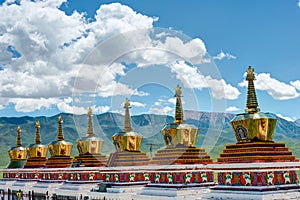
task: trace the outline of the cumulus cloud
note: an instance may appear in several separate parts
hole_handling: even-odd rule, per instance
[[[174,110],[174,106],[176,103],[176,99],[174,98],[164,99],[166,98],[160,98],[150,107],[149,112],[149,113],[161,115],[173,115]]]
[[[88,112],[88,108],[86,107],[73,105],[73,100],[71,97],[67,97],[62,100],[59,101],[59,103],[57,103],[57,107],[58,107],[60,111],[67,113],[80,114],[85,114]],[[107,112],[110,108],[109,106],[98,106],[95,105],[91,106],[93,113],[100,114],[98,113],[103,113]]]
[[[132,106],[139,107],[145,107],[146,105],[146,104],[139,102],[134,101],[130,101],[130,105]]]
[[[275,115],[281,118],[287,120],[285,121],[289,121],[292,122],[296,120],[290,117],[284,116],[280,114],[277,114]]]
[[[57,104],[61,102],[62,101],[57,98],[36,98],[37,99],[31,98],[14,98],[10,99],[11,104],[12,103],[15,104],[15,110],[19,112],[24,112],[22,113],[37,111],[35,110],[40,110],[41,108],[45,108],[47,109],[51,107],[53,105]]]
[[[232,59],[236,59],[236,56],[234,56],[228,53],[224,53],[222,50],[218,55],[214,56],[213,55],[213,59],[222,60],[225,58],[230,59],[228,60]]]
[[[173,110],[174,109],[169,106],[162,106],[160,107],[152,106],[149,111],[149,113],[160,115],[170,115]]]
[[[78,114],[86,114],[87,112],[87,107],[84,107],[73,105],[73,99],[70,97],[69,97],[61,99],[62,98],[13,98],[8,101],[9,102],[14,104],[15,106],[15,110],[18,112],[26,113],[31,112],[33,112],[42,108],[47,109],[51,108],[52,106],[56,105],[58,109],[62,112]],[[94,113],[102,113],[106,112],[111,108],[108,106],[98,106],[94,105],[90,107],[92,108]]]
[[[4,105],[13,103],[18,112],[31,112],[38,109],[56,106],[60,111],[82,113],[87,112],[85,107],[71,105],[76,102],[67,102],[69,97],[75,94],[85,92],[102,97],[111,97],[119,95],[133,95],[146,96],[150,94],[138,90],[124,83],[119,82],[120,77],[126,76],[127,67],[123,63],[133,63],[140,67],[146,67],[152,64],[169,64],[179,57],[191,63],[198,64],[210,62],[204,42],[200,38],[184,39],[178,34],[170,34],[164,30],[154,32],[153,25],[158,18],[144,15],[135,11],[128,6],[115,3],[100,6],[96,12],[94,20],[88,19],[85,14],[76,11],[69,15],[59,8],[67,0],[56,0],[48,1],[38,0],[34,1],[26,0],[15,1],[7,0],[0,7],[0,61],[0,96],[9,100]],[[230,99],[236,99],[239,94],[238,90],[223,80],[215,80],[208,76],[205,77],[196,72],[196,89],[210,88],[214,97]],[[173,72],[177,73],[178,79],[191,78],[193,72],[190,68],[180,69],[180,67],[171,65]],[[106,112],[109,107],[99,107],[99,112]],[[180,77],[179,72],[186,69],[189,71]],[[36,105],[30,104],[31,99]],[[192,84],[186,81],[187,86]],[[131,49],[136,49],[133,53]],[[203,76],[205,81],[201,80]]]
[[[159,102],[163,103],[161,102],[167,102],[172,104],[173,105],[177,104],[176,103],[176,99],[177,98],[173,97],[166,100],[160,99],[159,98]],[[185,100],[183,99],[181,99],[182,104],[184,105],[185,104]]]
[[[176,104],[176,98],[174,96],[173,98],[169,98],[168,101],[170,103],[174,105]]]
[[[110,109],[110,107],[108,106],[94,106],[96,105],[92,106],[93,112],[96,113],[104,113],[109,111]]]
[[[300,6],[300,0],[299,0],[297,4],[298,6],[299,8]]]
[[[199,64],[203,63],[208,62],[210,61],[208,57],[206,57],[207,55],[207,51],[204,43],[201,39],[197,38],[191,40],[187,42],[182,41],[180,38],[176,37],[167,37],[164,43],[160,42],[158,43],[157,47],[170,50],[173,53],[179,56],[184,58],[190,62],[195,64]]]
[[[271,96],[275,99],[280,100],[284,100],[296,98],[300,95],[297,91],[293,85],[290,85],[286,83],[278,81],[277,79],[270,77],[272,76],[268,73],[261,73],[256,75],[255,87],[256,89],[265,91]],[[246,80],[242,81],[244,82],[239,83],[239,86],[243,87],[247,87],[248,84]],[[293,82],[294,85],[297,85],[298,82],[294,81],[296,82]]]
[[[298,90],[300,90],[300,80],[295,80],[297,81],[291,81],[290,84],[296,88]]]
[[[240,111],[241,109],[235,106],[228,106],[230,107],[226,108],[226,112],[231,112]]]
[[[177,79],[181,80],[186,88],[195,88],[201,90],[204,88],[206,88],[210,89],[213,98],[220,99],[228,99],[230,100],[237,99],[240,93],[237,88],[236,88],[231,85],[226,83],[224,79],[214,79],[210,76],[205,76],[200,73],[197,69],[198,68],[188,65],[186,62],[182,61],[178,61],[171,64],[170,65],[171,71],[175,73]]]
[[[22,0],[17,4],[12,1],[6,1],[0,7],[0,48],[2,52],[0,56],[1,75],[0,84],[1,84],[0,93],[1,97],[8,97],[11,103],[15,104],[15,110],[22,112],[28,112],[43,107],[48,108],[52,105],[57,105],[61,111],[70,111],[70,107],[61,98],[58,104],[58,97],[71,95],[73,82],[81,78],[78,74],[79,69],[83,67],[81,64],[89,52],[100,42],[119,33],[139,29],[145,29],[152,28],[152,23],[158,19],[137,13],[127,6],[116,3],[107,5],[103,5],[97,10],[94,21],[85,18],[85,14],[76,12],[68,15],[58,8],[67,0],[39,1]],[[97,88],[93,87],[94,92],[98,92],[99,95],[104,97],[123,94],[131,94],[143,96],[148,94],[138,91],[116,81],[116,77],[125,75],[123,67],[114,65],[108,70],[103,66],[89,66],[85,69],[89,76],[93,78],[92,81],[97,81],[100,77],[93,77],[94,72],[102,71],[96,75],[103,75]],[[37,102],[36,106],[31,105],[28,101]],[[82,87],[90,85],[86,82],[82,82]],[[78,108],[78,113],[83,112],[83,109]],[[13,48],[15,52],[8,51],[9,48]],[[13,54],[19,54],[18,58]]]

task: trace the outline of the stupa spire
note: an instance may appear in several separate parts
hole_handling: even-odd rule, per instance
[[[254,70],[250,65],[247,70],[246,80],[248,81],[247,101],[246,106],[245,112],[246,112],[250,114],[256,113],[260,111],[259,107],[258,109],[258,104],[257,100],[256,95],[254,84],[255,77]]]
[[[41,122],[37,121],[35,126],[36,130],[35,140],[35,144],[41,144],[40,133],[40,123]]]
[[[126,98],[124,105],[125,111],[124,126],[123,131],[125,132],[129,132],[133,130],[131,124],[131,122],[129,110],[131,108],[130,106],[130,102],[128,98]]]
[[[16,147],[21,147],[22,146],[21,139],[21,129],[20,124],[17,129],[17,134]]]
[[[183,114],[182,101],[181,102],[182,93],[181,88],[178,84],[175,91],[176,103],[175,114],[175,118],[174,123],[179,124],[183,122],[184,121],[183,118],[184,118]]]
[[[63,141],[64,139],[62,127],[63,119],[62,121],[62,117],[61,114],[58,118],[58,130],[57,141]]]
[[[87,115],[88,115],[88,123],[87,132],[87,136],[90,137],[95,136],[93,129],[92,118],[93,114],[92,113],[92,109],[89,107]]]

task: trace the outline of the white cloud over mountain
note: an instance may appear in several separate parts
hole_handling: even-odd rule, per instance
[[[144,107],[147,105],[144,103],[133,101],[132,101],[129,103],[133,106],[138,107]]]
[[[231,112],[240,111],[241,109],[235,106],[228,106],[230,107],[226,108],[226,112]]]
[[[80,13],[76,11],[69,15],[58,8],[68,0],[35,1],[25,0],[16,1],[6,0],[0,7],[0,91],[0,109],[12,104],[17,112],[33,112],[37,110],[57,107],[60,111],[81,114],[86,113],[86,107],[80,102],[80,98],[76,101],[70,100],[72,95],[79,96],[84,92],[94,96],[104,98],[122,95],[132,95],[145,96],[150,95],[118,80],[127,75],[128,64],[135,64],[139,69],[161,64],[169,66],[172,74],[183,83],[184,87],[201,90],[205,88],[209,89],[213,98],[232,100],[237,99],[240,93],[237,88],[229,84],[223,79],[217,79],[200,73],[197,68],[185,63],[197,64],[210,63],[211,59],[208,55],[204,42],[198,38],[183,38],[181,33],[173,34],[164,30],[153,31],[153,25],[159,18],[138,13],[128,6],[115,3],[100,6],[96,12],[94,19],[89,19],[85,13]],[[300,96],[294,87],[300,89],[300,84],[296,81],[288,85],[266,76],[261,78],[257,88],[268,91],[274,98],[283,99],[294,98]],[[235,59],[236,57],[228,53],[222,52],[212,59]],[[93,103],[94,112],[107,112],[111,106],[98,106]],[[150,110],[165,113],[172,111],[170,106],[166,105]],[[145,107],[141,102],[131,102],[136,106]],[[271,80],[271,84],[265,84],[264,79]]]
[[[156,106],[152,106],[149,111],[149,113],[160,115],[170,115],[173,110],[174,109],[169,106],[162,106],[158,107]]]
[[[95,20],[88,19],[84,13],[73,12],[70,16],[58,8],[67,0],[37,1],[22,0],[17,3],[11,0],[7,0],[0,7],[0,47],[1,51],[0,60],[0,92],[2,107],[10,103],[14,104],[16,112],[31,112],[44,108],[48,109],[54,106],[64,112],[84,113],[86,109],[80,106],[73,105],[74,102],[65,102],[72,96],[74,84],[77,92],[89,92],[102,97],[107,97],[119,95],[135,95],[144,96],[148,94],[117,81],[118,77],[126,76],[126,67],[112,56],[123,56],[123,61],[129,63],[136,63],[138,67],[146,67],[151,64],[157,64],[168,63],[179,57],[193,63],[201,63],[210,62],[205,45],[199,38],[187,40],[162,31],[150,38],[152,25],[158,18],[144,15],[136,12],[129,7],[118,3],[103,5],[96,11]],[[226,84],[224,80],[215,80],[206,76],[207,87],[212,87],[213,95],[220,90],[213,86],[219,84],[228,93],[220,98],[235,99],[238,91],[230,85]],[[109,43],[97,49],[98,46],[113,38]],[[98,108],[99,111],[108,111],[108,107]],[[125,36],[115,37],[122,33],[129,33]],[[198,82],[198,89],[202,88]],[[132,48],[137,51],[131,52]],[[113,60],[117,62],[108,63]]]
[[[34,1],[22,0],[18,5],[11,1],[6,1],[0,8],[0,48],[1,50],[0,65],[3,70],[0,70],[0,82],[1,86],[0,91],[2,98],[6,97],[6,104],[11,103],[15,104],[15,109],[20,112],[31,112],[42,107],[48,108],[52,105],[56,105],[62,111],[69,112],[71,108],[69,104],[65,104],[61,96],[70,96],[72,93],[72,87],[78,75],[78,71],[82,68],[81,64],[89,52],[100,42],[119,33],[137,29],[152,28],[152,24],[157,19],[137,13],[127,6],[116,3],[107,5],[102,5],[97,11],[94,22],[85,18],[84,14],[76,12],[68,16],[58,8],[65,0],[47,1]],[[109,71],[105,71],[98,87],[92,89],[104,97],[113,95],[133,93],[139,95],[139,91],[130,88],[126,85],[116,82],[115,77],[124,75],[124,71],[123,66],[114,65]],[[101,70],[101,66],[93,69],[90,65],[86,70]],[[73,107],[81,113],[85,109]],[[9,48],[15,49],[15,52],[8,51]],[[89,76],[95,73],[88,72]]]
[[[298,82],[296,81],[290,84],[285,83],[277,80],[277,79],[270,77],[272,76],[268,73],[261,73],[256,75],[255,87],[257,90],[261,90],[265,91],[271,96],[275,99],[280,100],[284,100],[296,98],[300,95],[297,91],[294,85],[297,85]],[[239,86],[243,87],[247,87],[248,82],[245,79],[243,82],[239,83]]]
[[[240,93],[237,88],[236,88],[231,85],[226,83],[224,79],[215,79],[210,76],[205,76],[199,72],[197,68],[189,65],[187,64],[183,61],[178,61],[176,62],[175,62],[170,65],[171,69],[171,71],[175,73],[177,79],[181,80],[186,88],[195,88],[201,90],[205,88],[208,88],[211,92],[212,97],[218,99],[231,99],[229,100],[237,99]]]

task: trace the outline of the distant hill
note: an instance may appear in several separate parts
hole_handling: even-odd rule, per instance
[[[298,119],[293,122],[298,126],[300,126],[300,119]]]
[[[185,115],[186,123],[193,124],[199,128],[197,147],[204,147],[215,160],[226,144],[235,143],[236,141],[229,122],[236,115],[224,113],[217,113],[190,111],[185,111]],[[22,145],[26,146],[34,142],[35,132],[35,121],[40,121],[41,127],[41,138],[43,144],[48,144],[52,141],[56,140],[57,130],[57,123],[58,115],[50,117],[24,117],[14,118],[0,117],[0,151],[1,155],[0,162],[0,166],[6,165],[9,161],[7,150],[16,144],[16,130],[18,125],[21,125],[22,131]],[[141,114],[143,115],[132,116],[132,123],[134,130],[144,136],[142,147],[142,151],[149,152],[149,144],[155,144],[153,151],[164,147],[163,139],[160,132],[164,125],[173,122],[174,118],[170,116],[149,114]],[[94,131],[96,135],[104,140],[104,145],[101,153],[108,155],[115,150],[111,141],[112,135],[123,128],[124,115],[113,113],[105,113],[93,116]],[[281,118],[277,118],[277,126],[274,141],[285,141],[296,156],[300,159],[300,128],[296,123],[287,121]],[[75,144],[77,139],[85,135],[87,126],[87,115],[74,115],[62,113],[63,121],[63,132],[66,140]],[[72,153],[74,156],[78,154],[77,150],[74,145]]]

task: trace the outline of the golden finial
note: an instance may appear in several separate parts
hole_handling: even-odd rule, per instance
[[[38,121],[36,121],[36,125],[35,126],[36,130],[35,143],[36,144],[41,144],[40,135],[40,122]]]
[[[130,106],[130,102],[128,98],[126,98],[124,103],[124,107],[125,109],[128,108],[132,108]]]
[[[92,117],[92,108],[90,106],[88,109],[88,116],[91,117]]]
[[[250,65],[247,70],[247,73],[246,80],[255,80],[255,77],[254,70]]]
[[[16,145],[17,147],[21,147],[22,146],[21,141],[21,129],[20,124],[17,129],[17,138]]]
[[[182,97],[182,93],[181,88],[178,84],[175,91],[175,97]]]
[[[246,112],[250,114],[256,113],[260,111],[259,107],[258,109],[258,104],[257,100],[256,95],[254,84],[255,77],[254,70],[250,65],[247,70],[246,80],[248,81],[247,101],[246,106],[245,112]]]
[[[61,114],[58,118],[58,130],[57,141],[63,141],[64,139],[62,128],[62,124],[63,122]]]
[[[181,88],[178,84],[175,91],[176,102],[175,115],[175,120],[174,122],[178,124],[182,123],[183,121],[183,116],[182,101],[181,102],[182,93]]]
[[[93,116],[91,107],[88,108],[88,114],[87,112],[88,118],[88,125],[87,132],[87,136],[91,136],[89,137],[95,136],[93,131],[92,116]]]
[[[125,132],[129,132],[133,130],[131,124],[131,122],[129,110],[131,108],[130,106],[130,102],[128,98],[126,98],[124,105],[125,110],[124,125],[123,131]]]

